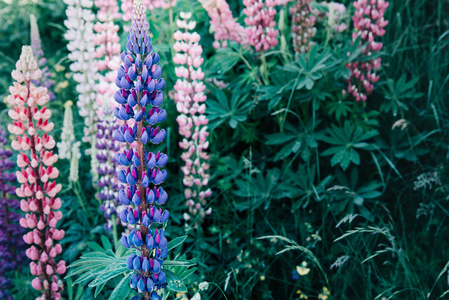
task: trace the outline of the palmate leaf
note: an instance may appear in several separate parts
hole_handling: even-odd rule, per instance
[[[373,216],[370,211],[366,209],[366,205],[364,205],[366,200],[375,199],[381,196],[385,187],[384,183],[375,180],[364,184],[363,180],[359,185],[360,178],[358,168],[352,168],[349,176],[341,171],[337,171],[335,177],[338,183],[338,184],[331,187],[326,191],[330,198],[330,203],[334,213],[339,214],[343,212],[347,213],[354,213],[355,210],[368,220],[372,220]]]
[[[108,239],[104,236],[101,236],[101,240],[104,247],[94,242],[87,242],[86,244],[95,251],[83,254],[80,259],[76,261],[69,266],[70,270],[66,278],[70,278],[73,276],[79,276],[73,283],[73,285],[79,284],[85,282],[89,282],[88,286],[95,288],[94,296],[97,297],[109,281],[119,276],[131,274],[130,270],[126,266],[126,259],[129,254],[135,250],[126,249],[120,245],[115,254],[112,250],[112,245]],[[129,286],[126,282],[127,292],[123,297],[124,291],[117,293],[121,298],[114,298],[117,299],[125,299],[130,290]],[[119,286],[116,287],[113,293]],[[124,287],[119,288],[124,289]]]
[[[411,136],[408,135],[407,130],[401,130],[397,128],[394,129],[394,133],[391,137],[392,149],[394,156],[399,159],[404,159],[408,161],[417,161],[419,156],[425,155],[430,152],[430,148],[424,144],[430,136],[441,131],[437,129],[429,132],[424,132]]]
[[[230,100],[223,91],[219,89],[216,89],[210,92],[214,92],[217,100],[209,99],[207,103],[208,107],[207,111],[209,120],[210,120],[209,125],[211,128],[215,128],[225,122],[228,122],[229,126],[234,129],[237,128],[239,122],[243,122],[247,119],[247,115],[249,111],[252,106],[252,101],[247,100],[247,94],[243,95],[237,92],[232,93]]]
[[[112,250],[112,245],[106,237],[101,239],[104,247],[94,242],[88,242],[90,248],[96,251],[83,254],[80,259],[73,263],[69,266],[70,270],[66,278],[71,281],[71,276],[79,276],[72,285],[88,282],[89,287],[95,288],[94,296],[97,297],[101,292],[108,282],[116,282],[121,278],[120,282],[116,285],[109,298],[111,300],[121,300],[126,299],[131,291],[129,284],[129,279],[134,272],[128,269],[126,262],[128,257],[137,250],[133,249],[127,249],[120,245],[115,253]],[[192,274],[196,269],[191,267],[195,265],[195,260],[186,260],[184,256],[179,259],[171,260],[167,259],[162,266],[167,275],[167,279],[171,290],[178,292],[186,292],[187,290],[182,281],[186,276]],[[167,246],[169,251],[181,245],[188,236],[182,236],[174,239],[169,242]]]
[[[208,60],[208,65],[211,67],[206,69],[211,71],[210,72],[214,73],[218,73],[222,74],[227,72],[233,68],[241,59],[241,55],[235,51],[231,48],[221,48],[217,50],[215,55]]]
[[[301,207],[305,208],[309,204],[311,200],[320,201],[324,200],[326,187],[331,180],[331,176],[329,176],[316,182],[316,165],[309,166],[307,165],[299,165],[298,169],[296,173],[289,169],[284,170],[284,175],[279,187],[280,189],[284,189],[289,192],[284,194],[289,198],[293,200],[291,208],[292,213]]]
[[[396,82],[392,79],[387,79],[387,84],[382,86],[382,91],[388,101],[383,102],[381,107],[383,111],[387,112],[391,110],[393,114],[397,114],[400,109],[408,110],[408,104],[414,103],[408,100],[407,102],[402,100],[411,99],[416,99],[422,97],[424,94],[416,91],[415,85],[420,81],[420,77],[415,77],[407,82],[407,78],[406,74],[402,74],[400,78]]]
[[[380,134],[376,130],[372,130],[365,132],[362,127],[357,127],[348,121],[346,121],[343,128],[333,125],[327,131],[328,135],[320,137],[320,139],[334,146],[329,148],[322,152],[321,156],[328,156],[332,155],[331,161],[331,165],[334,166],[339,164],[343,170],[347,169],[351,162],[356,165],[360,165],[360,155],[355,149],[370,151],[376,148],[371,144],[366,141]]]
[[[346,117],[351,111],[352,113],[354,102],[352,101],[343,101],[345,100],[341,98],[343,97],[338,96],[338,99],[333,99],[332,97],[328,97],[331,99],[326,105],[326,107],[329,111],[329,113],[334,114],[337,120],[341,120],[341,117]]]
[[[318,146],[317,139],[318,135],[314,132],[316,127],[322,122],[319,120],[310,120],[302,131],[301,128],[293,126],[291,123],[286,123],[284,127],[286,132],[282,133],[278,133],[266,135],[267,140],[265,144],[268,145],[282,145],[282,148],[275,153],[273,161],[277,161],[287,158],[289,155],[294,154],[301,152],[302,157],[306,162],[309,159],[311,151]]]

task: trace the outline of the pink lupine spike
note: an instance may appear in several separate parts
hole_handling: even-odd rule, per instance
[[[246,16],[245,23],[248,27],[245,28],[245,32],[247,37],[247,43],[255,47],[255,51],[266,51],[274,47],[278,44],[277,38],[279,31],[274,28],[276,22],[274,19],[276,12],[274,7],[277,3],[265,1],[265,3],[261,0],[244,0],[243,4],[247,7],[243,10]]]
[[[12,133],[18,136],[12,145],[15,150],[22,150],[18,156],[17,163],[21,169],[19,179],[21,186],[16,189],[16,194],[20,197],[28,198],[21,201],[21,209],[28,213],[19,223],[25,228],[35,229],[24,236],[24,240],[30,244],[35,243],[25,252],[30,259],[39,262],[30,265],[32,275],[40,274],[41,276],[33,279],[32,284],[34,288],[40,290],[46,299],[59,299],[62,286],[54,290],[49,288],[48,282],[56,267],[55,259],[49,259],[50,254],[54,244],[54,228],[62,216],[62,212],[54,213],[50,208],[47,196],[52,198],[60,191],[62,186],[48,179],[57,179],[58,170],[51,165],[57,161],[57,156],[51,151],[46,150],[54,147],[54,139],[45,132],[53,130],[53,123],[49,121],[51,113],[44,105],[50,100],[45,88],[36,87],[29,81],[40,79],[41,73],[33,57],[30,47],[25,46],[22,50],[22,54],[17,65],[21,68],[13,71],[11,76],[18,81],[11,90],[10,100],[15,106],[14,111],[21,117],[21,121],[13,122],[16,127]],[[55,235],[60,240],[64,234],[59,232]],[[53,208],[60,209],[60,199]],[[12,118],[16,117],[13,113]]]
[[[205,94],[205,86],[201,79],[205,76],[200,67],[203,62],[201,55],[202,49],[199,43],[200,37],[197,33],[188,31],[194,29],[194,22],[190,21],[191,14],[187,13],[181,13],[181,19],[178,23],[179,29],[174,35],[176,42],[174,47],[177,52],[174,58],[174,62],[178,64],[177,69],[178,80],[175,85],[176,94],[174,98],[179,115],[176,119],[179,125],[179,132],[185,139],[180,143],[180,147],[186,150],[180,157],[186,162],[181,169],[184,175],[183,181],[185,188],[184,192],[186,200],[188,199],[194,203],[200,203],[200,198],[196,196],[192,199],[192,188],[194,180],[197,179],[203,182],[203,178],[209,178],[208,172],[198,172],[199,165],[205,164],[208,169],[207,158],[208,157],[204,151],[207,147],[206,137],[208,136],[207,127],[205,126],[208,122],[207,117],[204,115],[206,107],[204,104],[207,98]],[[185,220],[191,219],[190,215],[199,214],[202,219],[205,215],[204,209],[196,210],[186,202],[189,213],[185,215]],[[157,198],[161,197],[160,190],[155,190]],[[201,190],[207,188],[203,185],[197,187]],[[194,160],[198,160],[198,166],[192,163]],[[206,202],[201,199],[204,204]]]
[[[384,20],[383,17],[386,9],[390,4],[382,0],[371,0],[369,4],[364,0],[359,0],[352,3],[357,10],[352,18],[354,26],[354,31],[352,35],[353,42],[360,36],[362,45],[368,42],[367,46],[362,50],[363,56],[370,56],[382,49],[383,44],[374,40],[378,37],[385,35],[385,28],[388,24],[388,21]],[[371,94],[374,88],[373,84],[378,81],[378,76],[375,75],[375,70],[379,68],[381,60],[379,59],[371,59],[365,62],[353,62],[346,65],[347,68],[350,69],[350,77],[347,81],[348,85],[347,92],[357,101],[366,101],[367,95]]]

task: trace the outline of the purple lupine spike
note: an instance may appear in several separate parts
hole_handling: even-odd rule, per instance
[[[155,194],[153,190],[156,181],[159,185],[167,177],[167,171],[154,168],[159,161],[153,152],[146,153],[145,146],[148,142],[159,143],[165,139],[166,134],[164,129],[155,128],[152,126],[165,119],[165,110],[161,119],[158,115],[159,110],[154,107],[161,105],[164,97],[162,91],[165,84],[159,84],[164,80],[158,79],[162,73],[161,67],[157,65],[160,56],[152,52],[151,39],[149,35],[149,27],[145,17],[145,12],[141,0],[134,0],[133,20],[125,50],[121,56],[123,64],[119,69],[117,79],[119,90],[114,97],[117,103],[123,106],[114,113],[121,120],[133,120],[133,126],[123,125],[114,135],[117,141],[124,143],[131,144],[135,150],[123,151],[124,158],[118,159],[118,163],[122,164],[127,171],[120,171],[117,176],[120,181],[128,184],[128,188],[123,188],[119,193],[120,202],[132,204],[135,209],[126,213],[126,219],[129,223],[138,225],[138,230],[133,230],[126,238],[122,238],[122,245],[136,248],[140,251],[138,256],[133,259],[132,267],[128,264],[129,269],[138,270],[143,268],[145,272],[137,272],[131,279],[130,286],[141,294],[142,299],[160,299],[158,292],[166,286],[166,280],[160,281],[161,266],[163,258],[153,250],[155,245],[150,228],[155,223],[167,222],[169,213],[159,208],[154,206]],[[163,166],[166,155],[159,154]],[[152,107],[146,107],[149,103]]]
[[[16,177],[14,173],[9,172],[15,165],[10,159],[13,152],[5,148],[8,142],[6,138],[7,133],[0,128],[0,299],[13,300],[7,289],[11,286],[11,279],[7,275],[9,273],[19,269],[26,263],[25,252],[26,247],[22,236],[25,231],[19,224],[20,215],[15,212],[20,208],[17,200],[11,197],[15,197],[15,187],[11,184],[16,181]]]
[[[105,103],[99,112],[99,120],[97,124],[97,140],[95,145],[98,150],[97,158],[99,163],[98,173],[100,177],[97,183],[100,189],[96,195],[102,202],[100,209],[104,214],[106,220],[105,229],[111,232],[115,243],[118,243],[116,226],[120,223],[120,220],[126,220],[126,216],[120,213],[125,210],[124,204],[130,202],[124,193],[119,195],[119,190],[124,186],[117,177],[117,172],[120,171],[119,164],[124,165],[129,165],[130,163],[126,156],[119,152],[121,149],[121,144],[115,140],[122,140],[123,136],[113,114],[110,106]]]

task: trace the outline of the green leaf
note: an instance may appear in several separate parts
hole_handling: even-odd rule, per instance
[[[240,61],[241,57],[239,53],[237,53],[230,48],[221,48],[216,51],[216,53],[213,57],[209,59],[209,61],[211,65],[211,70],[214,74],[215,73],[223,74],[227,72],[231,69]]]
[[[196,265],[194,261],[192,260],[166,260],[163,262],[163,266],[166,267],[176,266],[189,267],[194,266]]]
[[[105,251],[99,244],[95,242],[87,241],[86,243],[90,249],[94,250],[95,251],[103,252]]]
[[[293,150],[292,150],[297,141],[292,141],[285,146],[279,151],[276,154],[273,160],[276,161],[286,158],[289,154],[291,154]]]
[[[182,244],[186,239],[189,236],[185,235],[184,236],[178,237],[174,239],[167,243],[168,252],[175,248]]]
[[[97,275],[95,280],[92,281],[89,285],[90,287],[94,287],[102,284],[124,273],[129,270],[126,266],[124,267],[120,267],[116,269],[113,267],[107,269],[101,274]]]
[[[69,300],[73,300],[73,284],[72,286],[73,280],[71,278],[67,278],[66,281],[67,288],[67,292]]]
[[[94,295],[95,299],[102,290],[103,289],[107,282],[103,282],[102,284],[96,286]]]
[[[333,155],[331,162],[332,167],[339,164],[343,170],[346,170],[351,162],[356,165],[360,165],[360,154],[355,150],[358,149],[369,151],[375,150],[374,144],[365,141],[379,135],[378,130],[372,130],[365,132],[362,127],[357,126],[349,121],[346,121],[343,127],[338,127],[334,125],[326,130],[329,135],[318,137],[322,140],[334,146],[324,150],[321,154],[322,156]]]
[[[235,129],[237,127],[238,123],[236,119],[232,118],[231,120],[230,118],[229,124],[231,128]]]
[[[266,135],[267,140],[265,144],[270,145],[277,145],[282,144],[291,140],[298,137],[298,136],[294,134],[282,133],[275,133],[277,134],[272,134]]]
[[[174,292],[186,292],[188,291],[182,280],[179,276],[172,272],[168,270],[164,270],[165,273],[167,278],[167,288]]]
[[[112,245],[109,240],[106,236],[102,235],[101,238],[102,243],[104,248],[107,250],[113,250]]]
[[[129,271],[114,289],[109,298],[109,300],[122,300],[127,298],[129,293],[131,289],[129,285],[129,278],[135,273],[131,271]]]

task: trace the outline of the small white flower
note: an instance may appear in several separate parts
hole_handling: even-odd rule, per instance
[[[209,283],[205,281],[205,282],[200,283],[199,285],[199,289],[202,291],[208,290],[209,286]]]

